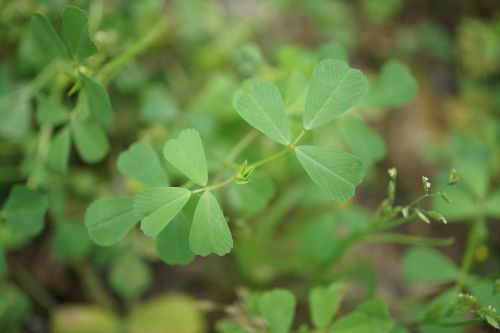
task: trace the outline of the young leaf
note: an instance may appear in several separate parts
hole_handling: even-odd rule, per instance
[[[328,287],[317,287],[312,290],[309,297],[310,310],[312,320],[316,328],[325,328],[329,326],[339,307],[344,291],[344,286],[340,284],[333,284]]]
[[[456,266],[449,258],[437,251],[429,248],[413,248],[407,252],[404,259],[402,268],[405,278],[409,281],[415,283],[445,283],[454,280],[458,272],[458,268]],[[428,269],[430,267],[434,268],[432,270]]]
[[[27,235],[36,235],[42,230],[44,222],[44,216],[49,204],[47,196],[39,192],[28,188],[22,185],[15,185],[11,191],[3,207],[3,214],[7,222],[16,229]]]
[[[67,6],[62,13],[62,33],[73,57],[83,60],[97,52],[97,48],[90,38],[89,33],[87,14],[82,10],[73,6]]]
[[[68,163],[70,155],[71,145],[70,130],[68,126],[66,126],[59,131],[54,137],[51,143],[48,154],[47,159],[47,163],[49,168],[53,170],[62,174],[66,174],[68,167]]]
[[[190,198],[191,192],[185,188],[177,187],[165,187],[161,188],[146,189],[137,193],[134,198],[133,208],[135,213],[141,220],[141,228],[146,235],[151,236],[157,236],[181,210]]]
[[[152,279],[152,274],[150,268],[143,260],[133,253],[127,251],[127,252],[119,254],[112,263],[109,273],[109,280],[112,287],[117,293],[128,298],[136,298],[146,291],[150,286]]]
[[[201,186],[205,186],[208,181],[208,173],[205,154],[202,142],[198,132],[193,129],[186,129],[179,134],[178,138],[167,141],[164,148],[164,155],[168,162],[170,163],[195,183]]]
[[[112,120],[113,114],[111,103],[108,95],[106,91],[102,85],[93,79],[81,73],[80,74],[80,78],[84,92],[85,92],[89,110],[92,117],[99,122],[102,126],[107,127],[109,126]]]
[[[64,45],[60,39],[53,26],[46,16],[39,14],[34,14],[31,20],[31,27],[33,35],[38,45],[46,56],[50,59],[58,57],[65,58],[67,57],[67,52]]]
[[[123,175],[135,180],[139,181],[150,187],[157,187],[168,186],[168,181],[167,177],[157,153],[150,145],[143,143],[134,143],[125,151],[120,154],[118,158],[117,165],[119,170]]]
[[[303,120],[304,128],[308,130],[318,127],[328,122],[334,118],[347,111],[364,97],[368,89],[368,84],[364,75],[358,70],[350,68],[347,63],[337,60],[328,59],[321,62],[315,67],[310,81]]]
[[[125,237],[125,236],[139,220],[135,215],[133,211],[133,202],[132,198],[111,198],[109,199],[101,199],[92,203],[87,209],[85,215],[85,225],[92,241],[101,246],[108,246],[116,243]]]
[[[185,218],[183,214],[180,214],[172,220],[160,233],[157,238],[157,251],[162,261],[170,265],[185,265],[193,261],[194,257],[195,257],[189,246],[189,236],[191,225],[190,221]]]
[[[56,258],[63,262],[71,261],[83,258],[91,248],[92,244],[87,236],[87,232],[83,224],[73,221],[64,221],[56,224],[54,233],[52,234],[51,247],[52,252]]]
[[[295,297],[291,292],[281,289],[275,289],[261,295],[258,300],[258,308],[260,313],[267,321],[271,329],[271,333],[289,333],[295,313],[296,302]]]
[[[371,107],[391,108],[403,106],[405,104],[410,102],[416,97],[418,90],[418,84],[416,80],[413,76],[409,67],[405,64],[396,60],[390,60],[384,64],[379,75],[371,87],[369,92],[363,102],[364,105]]]
[[[242,94],[236,99],[235,106],[237,112],[246,122],[276,142],[286,145],[290,144],[291,140],[291,135],[285,111],[281,94],[278,88],[272,83],[261,82],[256,84],[253,88],[251,94]]]
[[[109,146],[105,132],[96,124],[89,119],[82,120],[75,116],[71,124],[73,138],[78,154],[85,162],[92,163],[98,162],[104,158],[109,150]]]
[[[300,146],[295,149],[298,160],[308,174],[318,187],[322,189],[333,201],[343,201],[353,197],[355,190],[355,186],[360,183],[364,175],[364,170],[362,161],[356,156],[337,150],[325,147],[311,146]]]
[[[46,98],[39,96],[37,99],[37,109],[36,118],[38,123],[43,125],[44,124],[53,126],[65,123],[69,118],[69,113],[63,105],[55,103]]]
[[[205,191],[201,197],[195,211],[190,233],[189,242],[191,250],[196,254],[202,256],[206,256],[212,253],[222,256],[230,252],[233,246],[232,236],[221,209],[215,197],[211,192]]]

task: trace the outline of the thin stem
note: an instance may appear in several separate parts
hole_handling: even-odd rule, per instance
[[[292,147],[295,147],[306,133],[306,131],[304,128],[299,135],[297,137],[292,143]]]
[[[289,146],[287,146],[287,147],[280,151],[268,157],[257,161],[249,165],[248,164],[248,168],[256,168],[266,164],[275,160],[287,154],[292,148]]]
[[[42,125],[38,134],[38,141],[37,150],[36,154],[33,168],[28,177],[27,184],[28,187],[35,189],[40,185],[40,182],[44,168],[45,162],[49,151],[52,134],[53,129],[51,125]]]
[[[227,179],[219,183],[218,183],[195,190],[194,189],[191,193],[193,194],[201,192],[214,190],[225,186],[231,183],[235,180],[235,179],[234,175],[233,177]]]
[[[141,39],[131,47],[127,49],[121,54],[103,66],[99,74],[100,81],[107,77],[111,75],[114,71],[138,55],[142,53],[147,49],[167,30],[168,26],[164,18],[161,18],[152,28],[145,37]]]
[[[454,242],[454,238],[430,238],[393,233],[380,233],[376,234],[369,235],[364,239],[366,242],[379,243],[394,243],[410,245],[421,246],[446,246],[450,245]]]
[[[481,212],[478,217],[474,220],[472,228],[468,235],[467,243],[464,255],[462,261],[459,274],[458,275],[455,287],[458,291],[461,291],[466,281],[469,272],[472,266],[475,252],[477,248],[481,242],[484,234],[484,217]]]

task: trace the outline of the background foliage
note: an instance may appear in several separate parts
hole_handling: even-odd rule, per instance
[[[480,332],[498,329],[500,305],[499,283],[500,155],[500,9],[495,0],[465,1],[362,0],[354,1],[200,1],[126,1],[0,0],[0,332],[239,332]]]

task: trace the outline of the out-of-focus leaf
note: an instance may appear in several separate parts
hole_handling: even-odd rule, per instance
[[[313,324],[318,328],[325,328],[329,326],[335,315],[340,305],[344,291],[344,286],[340,284],[333,284],[327,287],[317,287],[313,289],[309,295],[309,303],[311,316]]]
[[[377,107],[392,108],[402,106],[412,101],[416,96],[418,92],[418,84],[411,72],[410,68],[405,64],[396,60],[390,60],[384,64],[378,76],[371,86],[370,90],[362,103],[369,107]]]
[[[109,281],[114,290],[119,294],[127,298],[137,298],[149,288],[152,280],[152,274],[149,266],[140,258],[131,252],[127,251],[117,256],[112,264],[109,273]]]
[[[126,331],[130,333],[153,333],[164,332],[201,333],[205,332],[205,320],[202,313],[194,300],[185,296],[172,294],[174,295],[168,295],[156,297],[144,303],[137,304],[132,310],[129,318],[126,323]]]
[[[413,248],[407,252],[404,259],[402,268],[405,278],[412,283],[445,283],[454,280],[458,273],[458,269],[455,264],[450,259],[434,249],[428,248]],[[428,268],[432,266],[432,270]]]
[[[92,117],[96,120],[103,126],[107,128],[110,124],[112,120],[113,116],[113,112],[110,100],[107,92],[102,85],[93,79],[81,73],[80,74],[80,79],[85,95],[88,105],[89,110]]]
[[[276,289],[263,293],[258,300],[258,308],[261,315],[265,318],[268,323],[272,333],[286,333],[290,330],[295,314],[296,300],[294,295],[289,291],[282,289]]]
[[[30,126],[30,110],[29,97],[22,91],[18,91],[0,99],[0,136],[9,139],[14,139],[16,140],[24,138],[28,131]]]
[[[370,169],[372,165],[383,158],[386,153],[386,146],[381,136],[375,131],[356,118],[352,117],[344,117],[341,122],[342,130],[342,136],[352,153],[362,159],[366,169]]]
[[[488,198],[486,202],[486,211],[489,216],[497,218],[500,218],[500,190],[496,190],[498,191],[493,192]]]
[[[62,34],[67,44],[72,55],[78,59],[82,60],[92,55],[97,52],[97,48],[90,38],[87,14],[82,10],[73,6],[68,6],[63,10],[62,17]]]
[[[70,128],[66,126],[57,133],[52,140],[49,150],[47,158],[47,164],[50,169],[63,174],[67,172],[68,167],[71,148]]]
[[[61,124],[69,120],[69,113],[63,105],[55,103],[44,97],[39,96],[37,99],[37,108],[36,119],[39,124],[53,125],[53,126]]]
[[[120,333],[120,320],[113,314],[104,309],[94,306],[74,304],[70,304],[59,307],[51,313],[51,332],[56,333]]]
[[[52,234],[51,245],[52,252],[56,258],[64,262],[77,260],[83,258],[91,248],[91,243],[84,225],[75,221],[64,221],[56,224],[54,233]]]
[[[66,58],[68,57],[66,49],[64,45],[60,39],[53,26],[46,16],[39,14],[34,14],[31,20],[31,27],[33,35],[38,45],[48,59],[52,59],[57,57]]]
[[[71,124],[73,139],[79,156],[87,163],[95,163],[100,161],[105,157],[109,150],[109,144],[105,133],[103,129],[89,119],[83,120],[75,117]]]
[[[15,228],[28,235],[36,235],[42,230],[44,223],[44,216],[48,206],[48,199],[46,195],[22,185],[15,185],[12,189],[3,207],[3,214],[7,222]]]

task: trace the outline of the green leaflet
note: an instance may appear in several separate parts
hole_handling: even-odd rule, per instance
[[[44,222],[44,216],[49,204],[48,199],[46,195],[21,185],[15,185],[12,189],[3,207],[3,214],[7,222],[22,233],[28,235],[36,235],[42,230]]]
[[[206,256],[212,253],[222,256],[230,252],[233,246],[232,236],[221,209],[214,195],[210,192],[206,190],[201,197],[198,203],[195,211],[189,239],[190,249],[196,254],[202,256]]]
[[[295,150],[298,160],[308,174],[318,187],[322,189],[332,200],[341,201],[347,200],[354,195],[356,185],[360,183],[364,175],[364,169],[362,161],[356,156],[337,150],[325,147],[311,146],[297,146]]]
[[[344,293],[344,286],[340,284],[333,284],[328,287],[317,287],[313,289],[309,295],[309,304],[312,321],[317,328],[325,328],[329,326],[338,309]]]
[[[150,187],[156,187],[167,186],[169,183],[167,177],[157,153],[150,145],[138,142],[133,144],[125,151],[120,154],[117,161],[118,170],[125,176],[141,182]]]
[[[452,281],[455,279],[458,273],[458,269],[454,263],[450,259],[434,249],[428,248],[413,248],[408,251],[405,256],[403,261],[402,270],[405,277],[408,281],[415,283],[444,283]],[[432,266],[432,270],[428,268]]]
[[[193,261],[194,257],[195,257],[189,246],[189,238],[191,223],[183,214],[179,214],[161,231],[157,238],[156,248],[159,256],[164,262],[170,265],[185,265]]]
[[[0,136],[4,138],[15,140],[21,140],[29,132],[31,121],[31,110],[29,96],[26,90],[18,90],[5,97],[0,99]]]
[[[310,81],[303,120],[304,128],[308,130],[315,128],[327,123],[334,118],[347,111],[363,98],[368,89],[368,84],[364,75],[358,70],[350,68],[347,63],[340,60],[327,59],[322,61],[315,67]]]
[[[89,119],[84,120],[77,117],[75,117],[71,124],[73,138],[78,154],[85,162],[94,163],[101,161],[106,155],[109,149],[109,146],[106,135],[103,129]]]
[[[69,120],[69,113],[63,105],[55,103],[44,97],[40,96],[37,99],[37,106],[36,119],[39,124],[53,125],[57,125],[65,123]]]
[[[101,246],[107,246],[116,243],[125,237],[125,236],[139,220],[135,215],[133,211],[133,202],[132,198],[111,198],[109,199],[101,199],[93,202],[87,209],[85,216],[85,225],[92,241]]]
[[[87,232],[83,224],[75,221],[64,221],[56,223],[54,233],[52,234],[51,243],[51,248],[52,252],[57,259],[63,262],[74,261],[82,258],[88,253],[91,248],[92,244],[87,234]]]
[[[112,262],[108,277],[111,286],[117,293],[128,298],[136,298],[146,291],[152,283],[152,273],[150,268],[141,258],[129,251],[125,251],[116,257]]]
[[[113,112],[110,100],[108,94],[102,85],[93,79],[81,73],[80,74],[80,78],[87,102],[90,113],[93,118],[106,128],[110,125],[113,117]]]
[[[172,220],[180,211],[188,201],[191,195],[190,191],[184,188],[178,187],[163,187],[143,190],[135,194],[133,208],[135,213],[141,220],[141,228],[146,235],[156,237]]]
[[[262,294],[258,300],[258,309],[260,313],[267,321],[271,329],[271,333],[288,333],[291,327],[295,313],[296,302],[295,297],[292,293],[287,290],[281,289],[276,289]]]
[[[57,133],[52,140],[49,150],[47,158],[47,163],[49,168],[53,170],[62,174],[66,174],[68,168],[71,146],[70,128],[66,126]]]
[[[38,45],[49,60],[56,57],[67,58],[68,56],[66,49],[64,45],[60,39],[53,26],[46,16],[39,14],[34,14],[31,20],[31,27],[33,35]]]
[[[369,91],[362,104],[369,107],[392,108],[402,106],[412,101],[416,96],[418,92],[418,84],[416,80],[413,76],[409,67],[405,64],[396,60],[390,60],[384,64],[378,76],[371,86]]]
[[[360,120],[354,117],[346,116],[341,120],[342,137],[353,154],[359,157],[363,162],[366,169],[369,169],[375,163],[384,157],[386,153],[386,146],[381,136],[375,131],[366,125]]]
[[[255,84],[250,94],[242,94],[235,100],[235,107],[238,113],[246,122],[276,142],[286,145],[290,144],[291,140],[291,134],[287,119],[281,94],[279,90],[274,84],[262,82]]]
[[[181,132],[177,138],[167,141],[164,147],[164,155],[168,162],[170,163],[195,183],[201,186],[205,186],[208,181],[208,172],[205,154],[202,142],[199,133],[193,129],[186,129]]]
[[[88,20],[86,12],[74,6],[66,6],[62,14],[62,34],[66,42],[73,57],[83,60],[97,52],[97,48],[90,38],[88,26]]]

